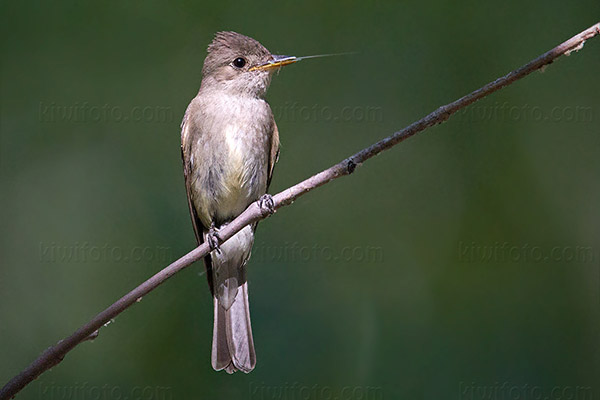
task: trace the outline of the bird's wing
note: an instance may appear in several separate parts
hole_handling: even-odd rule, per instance
[[[191,181],[191,164],[190,160],[191,146],[191,140],[190,136],[192,127],[188,117],[189,115],[189,109],[188,107],[181,125],[181,151],[188,205],[192,221],[194,231],[198,246],[204,242],[203,233],[209,230],[202,224],[192,200]],[[213,293],[212,264],[210,254],[204,257],[206,273],[211,293]]]
[[[278,160],[279,156],[280,146],[279,135],[278,128],[275,122],[274,117],[272,117],[272,123],[273,129],[271,137],[271,146],[269,156],[268,172],[267,183],[267,192],[269,187],[272,177],[275,164]]]

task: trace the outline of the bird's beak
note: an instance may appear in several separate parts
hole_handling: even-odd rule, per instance
[[[252,67],[248,71],[261,71],[270,70],[282,67],[299,61],[296,56],[273,55],[273,59],[266,63]]]

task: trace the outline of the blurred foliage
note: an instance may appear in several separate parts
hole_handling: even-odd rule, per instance
[[[350,177],[320,188],[261,224],[249,271],[252,317],[259,364],[253,373],[230,376],[211,370],[212,305],[201,262],[180,273],[102,330],[98,339],[80,346],[20,394],[20,399],[134,399],[405,398],[410,399],[481,398],[475,387],[506,394],[513,386],[522,394],[536,386],[547,395],[557,386],[567,399],[564,388],[589,387],[598,400],[600,313],[600,107],[600,38],[595,38],[581,51],[511,86],[362,166]],[[169,262],[193,248],[194,240],[186,203],[179,149],[179,121],[198,89],[205,48],[217,30],[234,30],[258,39],[274,53],[301,55],[353,51],[358,55],[306,61],[283,69],[274,79],[267,98],[275,110],[283,146],[271,189],[274,193],[289,186],[515,68],[598,21],[600,5],[597,1],[538,0],[530,2],[236,2],[1,2],[0,192],[2,220],[0,250],[0,383],[4,383],[39,354]]]

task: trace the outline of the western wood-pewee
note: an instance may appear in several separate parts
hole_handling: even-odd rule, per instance
[[[214,321],[211,364],[215,370],[225,369],[229,374],[239,370],[248,373],[255,367],[256,361],[249,311],[246,265],[251,253],[256,225],[247,226],[219,247],[218,230],[242,213],[249,204],[260,199],[268,207],[273,205],[269,196],[261,198],[267,191],[279,152],[279,136],[272,112],[264,97],[270,83],[272,72],[280,67],[297,61],[296,57],[274,56],[255,39],[233,32],[218,32],[208,48],[208,53],[203,65],[201,88],[188,107],[181,126],[182,154],[189,207],[198,244],[208,240],[212,250],[204,259],[210,289],[214,299]]]

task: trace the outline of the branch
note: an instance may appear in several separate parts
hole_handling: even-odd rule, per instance
[[[581,49],[586,40],[600,34],[600,22],[589,28],[521,67],[469,94],[436,110],[422,119],[325,170],[273,196],[275,210],[291,204],[294,200],[312,190],[342,176],[351,174],[361,163],[431,126],[444,122],[457,111],[551,63],[559,57]],[[37,359],[18,375],[9,381],[0,391],[0,400],[6,400],[15,396],[18,392],[44,372],[61,362],[66,354],[81,342],[96,337],[100,328],[115,317],[176,273],[202,258],[210,252],[208,244],[204,243],[165,268],[131,291],[99,314],[68,337],[43,352]],[[240,216],[218,232],[221,240],[226,241],[245,226],[266,218],[269,214],[254,201]]]

